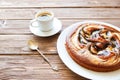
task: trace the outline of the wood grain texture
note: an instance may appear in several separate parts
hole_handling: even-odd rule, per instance
[[[11,55],[13,56],[8,55],[10,56],[1,55],[0,58],[0,64],[1,62],[0,69],[0,79],[3,80],[15,80],[13,79],[18,80],[48,80],[49,79],[53,80],[51,79],[60,80],[86,80],[86,79],[79,76],[72,72],[67,68],[63,64],[59,58],[58,55],[51,55],[47,56],[48,58],[53,64],[58,66],[60,70],[57,72],[53,71],[48,64],[44,61],[42,57],[38,55],[29,55],[31,56],[23,55],[15,56]]]
[[[0,49],[0,54],[36,54],[36,53],[35,51],[31,51],[28,47],[27,42],[29,39],[33,39],[37,42],[38,42],[40,50],[44,53],[47,54],[45,53],[50,54],[57,54],[56,45],[58,35],[52,36],[53,37],[42,38],[31,35],[0,35],[0,46],[1,44]]]
[[[35,36],[30,32],[29,28],[30,20],[34,19],[34,15],[40,10],[42,9],[46,9],[54,12],[55,16],[61,20],[63,25],[61,32],[70,25],[77,22],[85,20],[93,20],[107,22],[115,25],[119,27],[120,27],[120,0],[21,0],[0,0],[0,22],[2,18],[4,21],[5,19],[6,23],[4,27],[0,27],[0,80],[89,80],[74,73],[67,68],[63,63],[59,57],[57,52],[56,45],[58,37],[61,34],[59,33],[51,37],[44,38]],[[37,42],[39,43],[40,50],[46,55],[51,62],[59,67],[59,72],[54,72],[50,67],[39,54],[35,51],[31,51],[28,47],[27,42],[29,39],[33,39]]]
[[[56,44],[57,42],[58,37],[60,33],[57,34],[51,37],[43,38],[35,36],[29,31],[29,26],[28,28],[29,22],[31,20],[7,20],[6,22],[6,26],[1,28],[0,29],[0,54],[9,54],[7,55],[12,54],[37,54],[39,53],[30,50],[27,46],[27,42],[29,39],[33,39],[37,41],[39,44],[39,46],[41,50],[44,54],[57,54]],[[84,21],[80,19],[81,20],[61,20],[63,24],[63,28],[61,32],[70,25],[77,22]],[[119,27],[120,27],[120,21],[119,19],[113,20],[108,20],[102,19],[100,20],[96,19],[96,21],[101,21],[105,22],[110,23]]]
[[[25,35],[23,34],[28,35],[32,35],[32,34],[29,29],[30,20],[5,20],[6,22],[5,26],[1,27],[0,28],[0,35]],[[106,22],[114,25],[120,27],[120,19],[101,19],[97,18],[91,19],[81,18],[83,19],[60,19],[62,23],[62,31],[66,28],[75,23],[87,20],[92,20]]]
[[[9,7],[16,8],[24,8],[22,7],[27,8],[25,7],[30,8],[33,7],[31,8],[46,7],[120,7],[120,1],[118,0],[21,0],[23,1],[17,0],[18,1],[14,0],[0,0],[0,7],[3,8],[11,8]]]
[[[89,19],[98,18],[107,19],[105,18],[110,19],[112,18],[113,20],[114,18],[119,19],[120,17],[120,8],[43,8],[54,12],[55,16],[55,17],[59,18],[68,19],[78,19],[85,18]],[[33,19],[35,14],[40,10],[42,9],[0,9],[0,19],[16,19],[20,20],[20,19],[24,20],[29,19]]]

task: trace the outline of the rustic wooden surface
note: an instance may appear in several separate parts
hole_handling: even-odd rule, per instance
[[[4,27],[0,27],[0,80],[88,80],[74,73],[67,68],[60,59],[57,52],[56,46],[56,42],[60,33],[57,34],[51,37],[43,38],[35,36],[31,33],[28,26],[29,26],[29,21],[34,18],[35,13],[41,9],[47,9],[52,11],[55,13],[55,17],[59,18],[62,22],[63,26],[62,31],[70,25],[76,22],[82,21],[85,20],[92,20],[108,22],[117,26],[120,26],[120,0],[0,0],[0,20],[5,20],[6,22],[5,26]],[[27,41],[30,39],[35,39],[38,43],[39,41],[39,46],[42,52],[48,57],[51,62],[59,67],[59,72],[56,72],[52,70],[49,66],[43,59],[36,51],[31,51],[27,46]]]

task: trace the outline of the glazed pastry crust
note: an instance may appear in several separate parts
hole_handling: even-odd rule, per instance
[[[66,40],[66,44],[65,45],[67,50],[69,54],[72,58],[75,61],[80,65],[88,69],[100,72],[104,72],[113,71],[119,69],[120,69],[120,32],[117,30],[109,26],[97,24],[82,24],[70,32],[68,36],[67,34]]]

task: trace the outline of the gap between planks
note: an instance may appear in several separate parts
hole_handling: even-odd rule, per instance
[[[91,6],[93,7],[89,6],[64,6],[58,7],[54,6],[56,7],[50,7],[46,6],[44,7],[0,7],[0,9],[37,9],[50,8],[120,8],[120,6]]]

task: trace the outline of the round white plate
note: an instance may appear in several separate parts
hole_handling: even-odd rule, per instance
[[[54,35],[60,31],[62,27],[62,25],[61,21],[56,18],[54,18],[53,26],[54,28],[52,30],[48,31],[44,32],[46,31],[41,31],[40,29],[32,27],[33,26],[29,26],[30,30],[34,35],[42,37],[46,37]]]
[[[69,55],[66,50],[65,45],[66,36],[67,36],[71,29],[72,31],[74,27],[84,23],[95,23],[108,25],[113,27],[119,30],[120,30],[120,28],[117,27],[113,25],[107,23],[92,21],[85,21],[83,22],[79,22],[72,25],[65,29],[60,35],[57,42],[57,47],[58,53],[61,59],[66,66],[71,70],[77,74],[86,78],[94,80],[120,80],[120,69],[115,71],[109,72],[96,72],[91,70],[85,69],[87,68],[82,67],[75,62]]]

